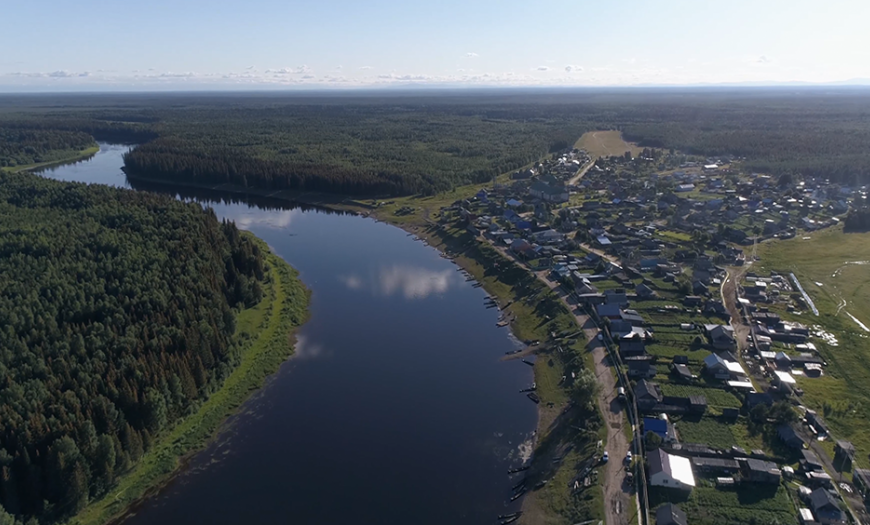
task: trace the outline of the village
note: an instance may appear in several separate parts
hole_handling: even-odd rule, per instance
[[[870,472],[853,466],[857,452],[851,443],[834,438],[821,415],[802,405],[799,381],[824,379],[826,363],[817,348],[836,343],[829,334],[807,322],[816,309],[794,275],[753,273],[757,244],[773,238],[787,239],[838,224],[852,200],[865,197],[863,190],[822,181],[741,172],[739,158],[698,158],[645,148],[640,155],[593,158],[581,149],[570,149],[552,157],[440,210],[439,225],[464,229],[479,241],[489,244],[561,292],[570,309],[595,321],[598,342],[604,344],[633,437],[627,455],[610,453],[610,462],[624,461],[627,488],[658,525],[687,524],[709,515],[745,516],[745,523],[793,522],[831,524],[866,521],[865,498],[870,502]]]

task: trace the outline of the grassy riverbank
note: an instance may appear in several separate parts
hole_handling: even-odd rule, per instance
[[[99,152],[99,146],[95,144],[93,146],[80,150],[65,150],[53,152],[50,159],[43,162],[9,167],[0,168],[5,171],[14,173],[48,167],[75,162],[89,158]]]
[[[270,252],[267,256],[268,278],[263,285],[264,297],[260,303],[239,313],[236,321],[235,343],[240,349],[240,362],[218,391],[213,394],[192,414],[178,423],[170,432],[162,436],[129,473],[102,499],[92,502],[69,523],[78,525],[101,525],[124,514],[131,504],[156,491],[176,473],[186,456],[204,447],[217,431],[226,418],[238,408],[252,392],[262,386],[267,376],[275,372],[293,351],[293,331],[306,320],[309,293],[297,276],[297,272],[279,257]],[[264,242],[258,241],[263,251],[269,251]]]

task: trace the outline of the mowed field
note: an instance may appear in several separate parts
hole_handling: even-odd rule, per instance
[[[823,377],[816,379],[797,376],[799,386],[805,391],[803,402],[809,407],[822,411],[837,439],[849,439],[857,446],[857,460],[866,468],[870,451],[870,333],[849,316],[870,327],[870,233],[843,233],[841,227],[811,234],[810,239],[799,237],[786,241],[776,241],[760,245],[758,251],[761,260],[750,271],[756,271],[760,275],[769,271],[794,272],[820,312],[817,318],[809,309],[798,316],[785,316],[811,326],[818,326],[837,337],[836,345],[820,343],[818,337],[813,340],[827,363]]]
[[[622,155],[627,151],[631,151],[632,156],[636,156],[644,149],[625,141],[624,142],[621,131],[609,130],[611,131],[593,131],[585,133],[578,140],[575,144],[575,147],[587,151],[593,158],[607,156]]]

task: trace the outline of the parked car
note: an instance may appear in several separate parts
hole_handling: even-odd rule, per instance
[[[607,451],[606,450],[603,454],[601,461],[603,463],[607,463],[609,460],[609,455]]]

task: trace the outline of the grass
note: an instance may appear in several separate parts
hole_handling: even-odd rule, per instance
[[[687,397],[691,395],[700,395],[705,396],[710,407],[727,408],[741,408],[742,402],[730,392],[716,388],[705,388],[701,386],[666,383],[661,383],[662,393],[667,396],[682,397]]]
[[[746,424],[741,418],[733,423],[726,422],[720,418],[707,415],[699,418],[695,416],[686,416],[676,422],[675,426],[682,442],[700,443],[719,448],[729,448],[735,445],[740,446],[748,450],[757,449],[764,449],[762,435],[750,435]]]
[[[9,167],[0,168],[5,171],[14,173],[24,171],[47,167],[59,164],[63,164],[80,160],[93,156],[99,151],[99,146],[95,145],[81,150],[67,150],[53,151],[50,156],[53,158],[43,162]]]
[[[756,272],[761,275],[770,271],[794,272],[820,312],[818,317],[807,311],[798,316],[783,313],[784,317],[794,319],[810,325],[818,325],[837,337],[838,347],[830,346],[818,340],[814,341],[827,365],[822,377],[816,379],[798,376],[798,386],[805,392],[801,400],[809,407],[821,412],[836,438],[852,441],[857,450],[856,459],[860,466],[867,467],[870,450],[870,366],[870,335],[847,316],[846,311],[866,324],[870,321],[870,265],[853,263],[870,260],[870,233],[845,233],[838,227],[810,234],[808,241],[799,236],[791,240],[767,242],[759,245],[760,267]]]
[[[721,490],[701,482],[691,493],[657,487],[650,487],[651,508],[655,508],[666,502],[671,502],[680,506],[687,514],[688,522],[694,525],[733,525],[787,523],[794,523],[796,519],[796,511],[786,488],[780,485],[760,485],[752,484],[732,489]]]
[[[616,130],[608,131],[591,131],[583,134],[576,143],[574,147],[582,149],[588,152],[592,158],[606,156],[622,155],[627,151],[631,151],[632,156],[636,156],[644,149],[635,145],[628,143],[623,140],[621,132]]]
[[[182,458],[206,445],[226,418],[236,410],[254,390],[261,387],[267,376],[276,371],[293,351],[292,331],[305,321],[307,314],[308,292],[298,279],[296,271],[276,255],[269,253],[267,259],[269,277],[264,284],[264,298],[259,304],[238,314],[235,342],[242,347],[240,363],[220,388],[203,403],[196,412],[181,421],[170,431],[161,437],[130,472],[103,498],[91,503],[70,522],[79,525],[100,525],[122,514],[130,505],[167,481],[179,468]],[[263,250],[268,251],[266,244],[259,241]]]

